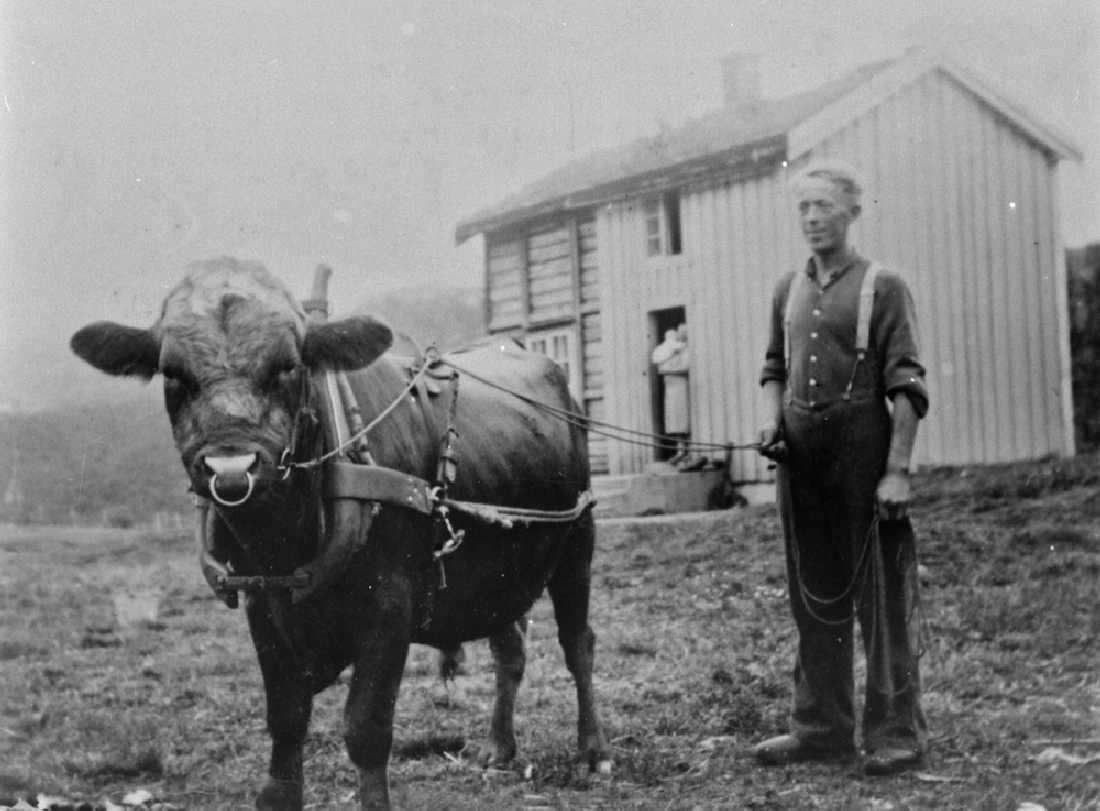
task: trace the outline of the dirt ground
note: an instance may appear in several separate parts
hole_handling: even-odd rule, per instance
[[[405,808],[939,809],[1100,809],[1100,456],[987,468],[931,470],[917,477],[914,513],[924,570],[922,668],[933,749],[922,770],[888,778],[864,778],[854,764],[759,768],[747,755],[752,742],[785,729],[794,641],[775,509],[767,506],[696,515],[600,522],[592,623],[598,634],[596,687],[616,766],[608,778],[574,768],[575,702],[546,599],[532,613],[526,678],[516,706],[521,759],[509,770],[482,771],[465,754],[487,734],[493,682],[487,645],[472,643],[463,674],[448,688],[435,676],[434,651],[413,649],[399,703],[391,777],[395,801]],[[216,603],[201,580],[188,534],[6,527],[0,540],[0,803],[39,792],[77,802],[205,809],[250,807],[268,752],[259,675],[242,614]],[[340,719],[346,686],[343,682],[318,697],[307,753],[307,801],[312,808],[354,808],[356,777],[342,746]]]

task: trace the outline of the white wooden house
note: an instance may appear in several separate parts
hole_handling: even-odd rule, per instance
[[[840,157],[860,168],[865,182],[864,213],[851,235],[857,249],[901,271],[914,292],[922,329],[922,358],[928,368],[932,407],[919,435],[916,462],[928,464],[984,463],[1074,453],[1065,276],[1058,207],[1057,163],[1081,157],[1077,148],[971,69],[943,57],[912,51],[898,59],[867,65],[814,91],[782,99],[745,98],[675,130],[571,163],[457,225],[459,243],[480,232],[485,238],[485,315],[488,332],[513,334],[567,366],[577,399],[592,417],[641,431],[661,431],[660,396],[648,356],[667,328],[686,320],[693,354],[690,384],[693,438],[717,442],[750,442],[761,419],[758,379],[765,347],[771,291],[780,275],[804,261],[806,254],[786,186],[789,175],[815,157]],[[656,456],[652,448],[591,438],[594,470],[616,474],[640,473]],[[769,479],[765,465],[751,453],[735,454],[734,477],[747,482]]]

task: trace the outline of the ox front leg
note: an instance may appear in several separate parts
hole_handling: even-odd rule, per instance
[[[251,596],[248,601],[248,616],[250,628],[257,652],[266,694],[267,722],[272,744],[269,774],[256,799],[256,808],[274,811],[297,811],[303,807],[303,748],[312,708],[312,694],[310,685],[298,665],[293,651],[279,633],[266,599]]]
[[[489,642],[495,665],[496,679],[496,696],[490,731],[490,748],[481,757],[483,766],[495,766],[507,764],[513,760],[517,750],[514,731],[514,712],[516,695],[524,674],[526,662],[524,640],[526,617],[508,624],[504,630],[490,637]]]
[[[390,809],[387,769],[392,745],[394,710],[411,639],[411,606],[406,593],[391,593],[380,600],[377,611],[372,611],[370,627],[362,638],[345,709],[345,740],[350,759],[359,768],[360,809]]]
[[[592,682],[594,659],[595,635],[588,623],[590,592],[590,568],[594,537],[594,526],[589,513],[580,522],[570,539],[572,543],[548,585],[548,589],[554,609],[559,641],[567,666],[575,682],[578,706],[578,750],[580,759],[592,770],[607,774],[611,772],[611,759],[596,708]]]

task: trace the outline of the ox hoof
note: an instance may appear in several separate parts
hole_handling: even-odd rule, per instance
[[[303,807],[303,787],[300,782],[271,778],[266,781],[256,798],[256,808],[262,811],[300,811]]]
[[[573,762],[573,776],[577,781],[586,782],[594,777],[601,778],[609,778],[612,774],[612,761],[605,756],[601,756],[598,760],[582,755]]]

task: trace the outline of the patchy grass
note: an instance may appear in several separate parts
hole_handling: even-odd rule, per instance
[[[777,517],[770,506],[691,516],[601,522],[594,577],[593,624],[598,633],[596,687],[616,766],[609,779],[573,767],[575,707],[572,685],[558,649],[550,605],[543,599],[532,612],[527,673],[516,710],[522,760],[509,770],[482,772],[465,755],[486,736],[494,682],[486,644],[470,644],[464,670],[451,688],[437,681],[432,650],[414,648],[401,691],[391,771],[395,800],[407,808],[485,808],[1010,809],[1029,801],[1055,810],[1100,806],[1100,764],[1068,762],[1100,753],[1097,583],[1100,579],[1100,457],[1019,465],[930,471],[918,478],[915,516],[927,578],[922,609],[925,697],[934,746],[924,771],[890,778],[864,779],[853,765],[812,765],[762,770],[747,755],[752,742],[785,729],[793,646]],[[0,799],[33,789],[84,800],[114,799],[139,786],[179,808],[236,808],[249,805],[268,758],[261,685],[243,616],[218,604],[201,581],[188,534],[7,528],[0,543]],[[318,696],[307,752],[307,803],[316,808],[353,808],[357,782],[340,737],[344,682]]]

